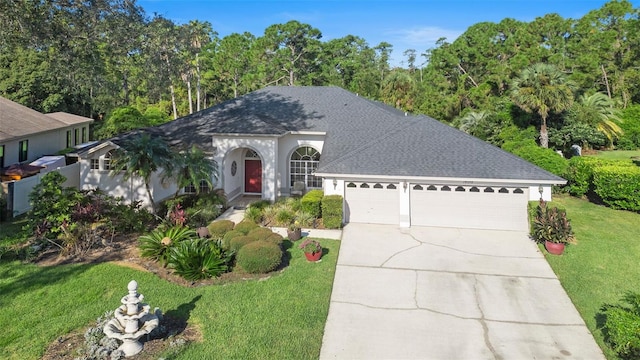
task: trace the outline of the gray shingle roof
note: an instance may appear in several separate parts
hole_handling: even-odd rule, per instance
[[[46,115],[0,96],[0,141],[6,141],[12,139],[25,137],[29,135],[53,130],[66,127],[72,124],[83,122],[91,122],[91,119],[65,113],[55,113]],[[84,120],[80,122],[79,118]]]
[[[291,131],[304,131],[325,132],[326,136],[318,172],[324,174],[458,178],[533,180],[563,182],[560,178],[496,147],[431,118],[424,116],[408,116],[394,108],[361,97],[338,87],[268,87],[162,125],[155,129],[173,141],[187,146],[193,143],[210,144],[212,134],[283,135]]]

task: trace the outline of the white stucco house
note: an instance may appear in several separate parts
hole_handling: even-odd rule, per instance
[[[508,230],[528,230],[527,202],[542,197],[550,201],[552,185],[563,184],[565,180],[507,152],[429,117],[410,115],[380,103],[372,101],[337,87],[295,87],[268,87],[159,126],[143,130],[157,136],[163,136],[171,145],[187,148],[196,143],[217,161],[220,173],[217,187],[223,189],[229,200],[246,194],[257,195],[270,200],[289,195],[295,182],[303,182],[307,190],[316,188],[323,189],[325,194],[338,194],[344,196],[344,222],[360,222],[398,225],[402,227],[417,226],[440,226]],[[141,180],[132,180],[124,184],[121,179],[108,177],[109,154],[123,137],[109,140],[80,153],[82,186],[87,189],[99,187],[115,195],[133,199],[147,199]],[[155,180],[152,185],[153,199],[158,200],[172,196],[176,186]]]

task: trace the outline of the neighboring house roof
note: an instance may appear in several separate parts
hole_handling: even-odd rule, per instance
[[[0,141],[4,141],[12,139],[25,137],[29,135],[53,130],[66,127],[79,121],[78,118],[84,119],[84,122],[90,122],[92,119],[64,113],[57,113],[46,115],[22,105],[2,97],[0,97]]]
[[[93,122],[93,119],[85,117],[64,112],[56,112],[54,113],[47,113],[46,115],[64,123],[68,125],[84,124],[89,122]]]
[[[292,132],[326,132],[324,147],[317,173],[323,176],[359,176],[486,179],[526,181],[531,180],[553,183],[564,183],[563,179],[503,150],[429,117],[409,115],[394,108],[362,97],[338,87],[268,87],[147,130],[166,137],[174,145],[188,146],[195,143],[203,145],[211,144],[211,135],[267,135],[280,136]]]

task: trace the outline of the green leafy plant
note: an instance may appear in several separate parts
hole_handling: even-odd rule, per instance
[[[535,241],[539,243],[543,243],[547,241],[553,243],[568,244],[574,240],[574,235],[571,226],[570,221],[566,216],[566,211],[558,209],[557,207],[549,208],[544,200],[541,200],[536,210],[536,214],[532,229],[532,235]]]
[[[299,248],[303,250],[303,252],[308,253],[315,253],[320,252],[322,251],[322,247],[318,241],[313,239],[307,238],[299,245]]]
[[[29,199],[32,206],[28,216],[29,220],[28,226],[38,237],[46,237],[50,236],[57,237],[63,230],[59,227],[64,223],[71,223],[71,214],[75,206],[80,203],[84,197],[79,191],[73,188],[62,186],[67,179],[57,171],[51,171],[43,176],[40,183],[34,187],[32,191],[29,195]]]
[[[225,251],[222,246],[220,241],[198,238],[184,241],[179,243],[170,251],[169,264],[174,270],[176,274],[188,280],[199,280],[213,277],[217,277],[229,270],[229,266],[233,257],[233,253]]]
[[[283,252],[277,244],[271,242],[261,241],[256,241],[243,246],[238,252],[236,260],[236,264],[245,271],[249,273],[266,273],[274,270],[281,264]]]
[[[157,229],[146,235],[141,236],[139,239],[139,247],[141,251],[141,256],[155,260],[164,266],[168,264],[171,255],[170,252],[171,248],[176,246],[180,243],[198,237],[195,231],[189,228],[181,226],[175,226],[165,230],[161,229]]]
[[[640,293],[629,292],[623,296],[621,300],[623,304],[613,305],[606,305],[601,308],[602,313],[605,319],[602,329],[605,339],[616,353],[623,359],[636,359],[640,358]]]
[[[251,206],[250,206],[246,209],[245,213],[244,218],[250,221],[257,223],[261,223],[263,219],[263,209],[257,207]]]

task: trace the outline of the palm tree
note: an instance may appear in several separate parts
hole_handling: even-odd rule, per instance
[[[619,117],[619,111],[614,106],[613,100],[603,93],[598,92],[589,96],[581,95],[579,99],[579,103],[572,106],[571,117],[576,121],[593,126],[600,132],[605,135],[611,145],[612,141],[624,132],[617,123],[621,121]]]
[[[177,197],[181,189],[192,184],[193,184],[197,195],[200,191],[200,184],[203,180],[211,189],[218,178],[218,167],[216,162],[206,157],[206,154],[195,145],[187,151],[178,153],[174,157],[172,167],[167,170],[163,175],[164,179],[174,179],[178,187],[174,197]]]
[[[468,134],[473,135],[474,130],[484,122],[488,119],[489,113],[485,111],[480,111],[478,112],[474,111],[469,112],[459,119],[458,129]]]
[[[155,204],[150,187],[150,182],[152,174],[163,169],[170,171],[172,167],[171,161],[173,157],[172,153],[167,143],[161,137],[153,137],[149,134],[137,134],[125,139],[113,153],[110,166],[111,167],[110,176],[122,174],[124,179],[127,180],[134,176],[139,176],[144,180],[146,191],[154,212],[155,212]]]
[[[540,138],[540,145],[545,148],[548,148],[548,136],[546,120],[550,112],[561,112],[569,108],[573,104],[574,98],[573,92],[575,85],[570,81],[565,78],[564,74],[553,65],[539,63],[531,66],[523,70],[517,78],[511,83],[513,102],[523,110],[530,113],[536,112],[541,117]]]

